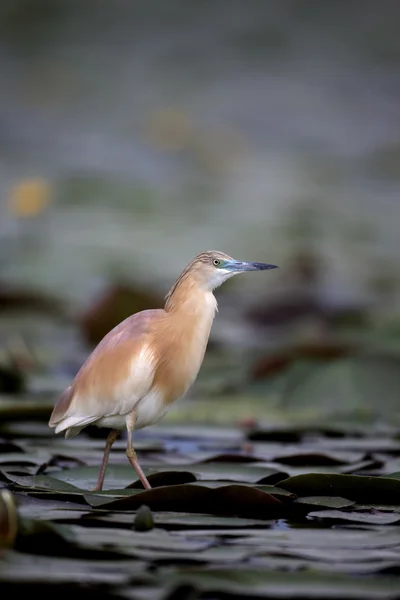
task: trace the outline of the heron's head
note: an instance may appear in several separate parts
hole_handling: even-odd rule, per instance
[[[188,267],[188,270],[193,272],[200,284],[211,290],[216,288],[229,278],[240,273],[251,271],[259,271],[277,268],[277,266],[271,264],[256,262],[248,262],[236,260],[224,253],[217,251],[209,251],[199,254]]]

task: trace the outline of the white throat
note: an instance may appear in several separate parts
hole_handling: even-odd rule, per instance
[[[211,279],[208,280],[208,286],[211,291],[218,287],[228,279],[239,273],[226,269],[216,269]]]

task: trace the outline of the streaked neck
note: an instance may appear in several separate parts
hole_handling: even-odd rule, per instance
[[[165,305],[165,311],[169,313],[175,313],[196,314],[204,312],[207,316],[211,316],[211,312],[213,318],[217,309],[217,302],[212,291],[203,289],[198,283],[195,278],[186,274],[182,275],[171,289],[167,297]]]

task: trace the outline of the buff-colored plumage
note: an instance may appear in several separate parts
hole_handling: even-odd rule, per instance
[[[61,396],[52,413],[49,424],[57,433],[65,431],[66,438],[75,436],[89,424],[112,429],[108,439],[96,489],[102,488],[110,448],[120,430],[126,427],[128,431],[127,455],[145,487],[150,486],[138,462],[132,446],[131,435],[133,429],[139,429],[155,423],[165,415],[174,401],[183,396],[194,381],[202,363],[217,305],[212,290],[236,272],[216,267],[217,263],[224,265],[235,261],[227,255],[219,252],[204,252],[196,257],[186,268],[168,294],[164,309],[148,310],[132,315],[107,334],[85,362],[72,383]],[[271,268],[267,265],[256,268]],[[258,263],[239,263],[249,265]]]

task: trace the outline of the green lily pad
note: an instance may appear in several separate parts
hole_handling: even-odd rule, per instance
[[[390,561],[391,564],[396,563],[400,566],[400,562],[398,554],[395,550],[391,549],[386,550],[378,549],[364,549],[360,548],[356,551],[342,548],[314,548],[310,546],[303,546],[285,547],[269,545],[267,549],[260,545],[256,553],[257,559],[264,555],[271,556],[286,556],[292,558],[299,558],[313,561],[314,566],[323,563],[325,569],[328,564],[337,564],[336,570],[350,561],[353,565],[353,571],[356,564],[360,565],[374,561]]]
[[[400,505],[390,505],[370,503],[368,504],[362,504],[356,503],[352,508],[353,510],[358,511],[366,511],[371,510],[385,512],[391,512],[400,513]]]
[[[253,464],[205,463],[206,464],[176,465],[167,465],[153,464],[142,467],[147,477],[151,478],[156,476],[162,481],[161,473],[172,471],[176,473],[181,472],[188,474],[181,477],[192,477],[198,480],[220,480],[249,483],[264,483],[272,475],[278,474],[278,470],[262,466],[254,466]],[[83,489],[89,490],[94,488],[98,475],[99,467],[86,466],[88,467],[78,467],[52,473],[53,477],[69,483]],[[122,465],[108,465],[105,481],[105,489],[126,487],[137,482],[138,478],[130,464]]]
[[[385,512],[380,512],[376,511],[372,512],[363,512],[353,511],[347,512],[339,510],[324,510],[311,512],[307,516],[322,519],[329,519],[349,521],[356,523],[363,523],[377,525],[388,525],[396,523],[400,521],[400,514],[392,514]]]
[[[99,472],[99,466],[94,466],[78,467],[52,473],[52,477],[78,487],[79,489],[89,491],[95,487]],[[128,464],[109,464],[106,475],[105,484],[105,489],[119,489],[124,488],[138,479],[134,469]]]
[[[339,509],[343,508],[347,508],[355,505],[355,501],[347,500],[349,499],[339,497],[319,496],[308,496],[304,497],[298,498],[294,500],[294,504],[298,504],[315,507],[315,506],[331,508]]]
[[[144,532],[140,532],[127,529],[113,528],[100,528],[94,527],[86,528],[74,525],[68,526],[72,533],[77,544],[82,547],[98,549],[103,547],[108,548],[113,547],[136,551],[141,548],[152,550],[174,551],[185,552],[198,552],[211,547],[213,541],[205,539],[192,539],[187,537],[179,536],[161,529],[154,529]]]
[[[134,495],[118,500],[110,500],[94,495],[86,495],[85,499],[91,506],[100,506],[112,510],[135,510],[143,504],[148,506],[152,511],[183,511],[191,513],[205,513],[227,515],[235,515],[243,517],[250,517],[269,518],[283,503],[270,494],[254,488],[238,485],[229,485],[216,488],[208,488],[201,486],[187,484],[185,485],[167,486],[139,492]]]
[[[124,561],[84,560],[78,560],[61,558],[49,556],[40,556],[14,552],[9,552],[0,563],[0,581],[12,583],[16,581],[20,584],[24,583],[35,584],[68,584],[75,583],[81,585],[105,584],[119,586],[128,584],[133,575],[141,573],[146,567],[146,562],[135,560]]]
[[[258,463],[254,464],[240,463],[206,462],[208,463],[198,463],[187,465],[174,465],[173,469],[177,471],[182,470],[189,471],[194,474],[198,481],[205,480],[221,480],[248,483],[263,483],[267,481],[269,477],[273,476],[279,473],[277,469],[262,465]],[[149,470],[161,472],[171,468],[170,466],[165,468],[159,465],[148,465]]]
[[[400,481],[392,478],[361,476],[352,475],[332,474],[310,473],[289,478],[279,483],[279,486],[300,496],[319,495],[325,496],[330,495],[342,496],[360,502],[372,502],[394,504],[400,502]]]
[[[368,576],[379,573],[397,573],[399,564],[395,559],[389,560],[366,560],[366,562],[352,562],[351,559],[345,561],[335,562],[331,559],[322,560],[318,561],[313,555],[309,558],[299,558],[287,555],[280,557],[260,556],[252,557],[251,562],[254,567],[262,567],[267,570],[271,571],[300,572],[298,571],[319,572],[326,574],[330,572],[343,573],[360,576]],[[329,596],[320,596],[322,598]]]
[[[172,512],[160,512],[162,511],[153,514],[155,526],[160,527],[164,529],[178,531],[185,531],[185,529],[195,529],[197,528],[210,531],[223,528],[230,529],[234,529],[246,527],[260,527],[260,520],[256,519],[233,517],[219,517],[207,514],[196,514]],[[110,512],[106,510],[102,513],[97,510],[90,514],[79,511],[76,513],[80,516],[85,514],[90,521],[103,522],[128,525],[132,525],[134,517],[133,513],[114,512]],[[54,518],[58,519],[58,512],[53,510]],[[67,517],[67,511],[60,511],[61,515]]]
[[[384,476],[391,479],[393,479],[400,480],[400,472],[397,472],[393,473],[390,474]]]
[[[184,583],[193,585],[195,589],[214,597],[221,593],[244,597],[255,596],[269,598],[338,598],[360,600],[398,600],[398,580],[394,577],[370,577],[364,581],[353,577],[344,575],[309,572],[300,573],[272,572],[260,568],[242,567],[234,570],[217,568],[185,568],[166,575],[164,582],[172,586]]]
[[[38,466],[50,458],[50,454],[42,455],[30,455],[23,453],[7,453],[3,454],[0,454],[0,463],[4,469],[4,465],[29,465],[34,465]]]
[[[257,457],[250,454],[239,453],[218,453],[209,452],[205,453],[200,453],[200,456],[196,455],[193,456],[193,462],[204,463],[202,464],[211,463],[252,463],[261,462],[265,460],[265,459],[261,457]]]
[[[330,466],[347,465],[351,463],[359,463],[365,456],[363,452],[337,451],[322,451],[307,449],[309,450],[302,449],[301,447],[291,451],[274,453],[269,459],[284,465],[295,466],[306,466],[310,467],[315,466]]]
[[[80,508],[67,507],[66,502],[64,502],[65,508],[51,508],[52,500],[46,500],[46,505],[34,506],[19,506],[18,513],[21,517],[33,519],[39,519],[42,521],[47,521],[75,523],[80,522],[82,517],[90,514],[91,509],[88,505],[84,510]]]
[[[163,471],[165,472],[160,472],[149,475],[148,480],[152,488],[164,486],[169,485],[178,485],[188,483],[196,482],[197,480],[195,476],[191,473],[186,471]],[[128,486],[127,485],[127,489],[138,489],[143,490],[143,484],[138,480]]]
[[[240,538],[240,544],[278,548],[289,548],[306,547],[329,550],[334,548],[351,550],[370,549],[396,549],[400,544],[400,531],[397,526],[391,527],[386,526],[379,528],[362,530],[331,528],[323,530],[323,536],[320,529],[312,529],[305,527],[292,529],[288,528],[283,530],[266,528],[238,530],[224,533],[224,537]],[[228,539],[226,543],[232,543]]]
[[[82,490],[75,486],[55,478],[46,475],[24,476],[14,475],[10,473],[7,473],[7,479],[22,488],[27,489],[33,489],[37,491],[43,490],[43,491],[75,493],[82,493]]]
[[[27,518],[19,520],[18,538],[16,544],[16,549],[25,552],[35,552],[42,549],[41,544],[51,544],[53,548],[59,551],[71,551],[76,543],[76,539],[71,530],[68,526],[48,521],[44,521]]]
[[[277,486],[273,485],[256,484],[256,485],[251,484],[247,483],[240,483],[240,487],[247,487],[253,489],[257,489],[265,493],[271,494],[277,497],[283,501],[293,500],[297,497],[294,494]],[[216,489],[224,486],[231,485],[229,481],[219,481],[215,480],[209,481],[206,480],[202,481],[198,481],[193,485]]]
[[[397,600],[400,539],[400,431],[394,424],[360,425],[362,414],[347,423],[327,419],[322,426],[317,414],[293,415],[274,407],[264,388],[256,403],[243,405],[243,397],[209,397],[207,419],[200,425],[199,416],[191,414],[190,425],[162,421],[162,425],[135,432],[134,444],[153,489],[144,490],[126,457],[126,432],[113,444],[103,492],[90,492],[97,480],[107,432],[89,429],[71,441],[55,435],[44,420],[0,423],[0,487],[15,491],[17,531],[13,549],[3,554],[0,563],[0,585],[6,594],[36,592],[45,598],[61,585],[70,593],[89,598],[118,597],[139,600],[163,600],[184,597],[237,597],[369,599]],[[212,426],[216,401],[222,424],[233,405],[241,404],[242,417],[257,405],[254,417],[280,423],[258,439],[246,428]],[[296,418],[302,424],[286,425]],[[193,409],[190,402],[185,403],[188,413]]]

